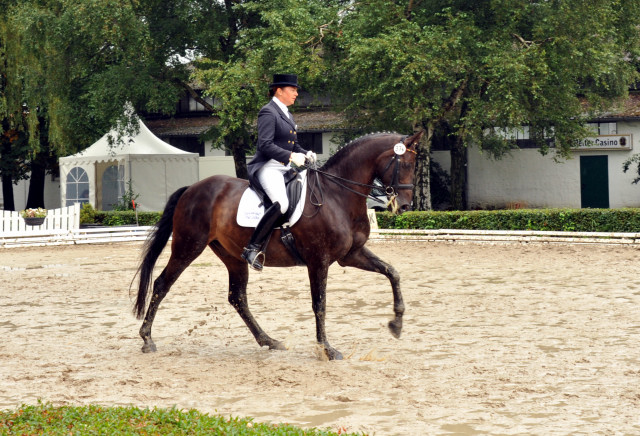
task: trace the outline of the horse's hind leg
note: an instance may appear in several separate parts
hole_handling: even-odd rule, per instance
[[[349,266],[368,271],[376,272],[385,275],[390,281],[392,288],[394,300],[394,308],[395,318],[389,322],[389,329],[394,337],[399,338],[401,334],[403,323],[403,316],[405,309],[402,294],[400,288],[400,277],[396,270],[389,264],[383,261],[365,247],[362,247],[358,250],[352,251],[337,262],[342,266]]]
[[[254,318],[248,307],[248,300],[246,291],[249,275],[248,264],[244,261],[236,259],[229,255],[220,247],[214,243],[210,246],[227,267],[229,275],[229,286],[228,301],[234,307],[253,335],[260,346],[267,346],[271,349],[282,350],[286,350],[284,344],[272,338],[265,333]]]
[[[156,346],[151,336],[151,331],[153,322],[160,304],[182,272],[200,255],[204,248],[198,250],[195,246],[188,250],[183,250],[180,254],[176,255],[176,247],[172,247],[173,252],[167,265],[158,278],[154,281],[153,292],[144,320],[139,332],[144,342],[142,349],[144,353],[153,352],[157,350]]]

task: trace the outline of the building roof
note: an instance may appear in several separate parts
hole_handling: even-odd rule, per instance
[[[144,122],[156,135],[164,137],[177,136],[198,136],[217,124],[218,119],[208,114],[197,116],[150,119]],[[330,111],[299,111],[294,113],[295,120],[298,126],[298,131],[302,133],[307,132],[319,132],[340,130],[345,128],[345,119],[343,115]]]
[[[598,119],[606,118],[621,119],[635,119],[640,118],[640,93],[633,92],[625,99],[620,101],[613,109],[602,114]]]

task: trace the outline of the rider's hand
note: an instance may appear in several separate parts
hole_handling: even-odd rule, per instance
[[[309,163],[309,164],[313,164],[317,162],[317,157],[316,153],[312,151],[308,151],[306,155],[306,158]]]
[[[290,157],[290,162],[293,162],[296,166],[303,167],[305,163],[305,155],[302,153],[293,152]]]

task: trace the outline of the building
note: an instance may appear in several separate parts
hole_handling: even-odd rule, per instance
[[[595,134],[584,143],[576,146],[571,159],[555,162],[553,150],[546,156],[541,155],[538,149],[527,147],[528,132],[525,126],[517,135],[519,149],[496,161],[472,146],[468,151],[467,180],[467,201],[470,208],[541,208],[554,207],[571,208],[600,207],[605,208],[640,207],[640,186],[633,184],[635,173],[633,168],[624,174],[622,163],[640,150],[640,94],[633,92],[618,110],[600,117],[590,124]],[[211,144],[200,142],[200,135],[217,121],[192,96],[185,96],[178,104],[176,116],[170,117],[146,116],[145,123],[154,134],[175,147],[199,154],[199,178],[203,179],[215,174],[236,175],[232,156],[223,150],[211,149]],[[299,127],[299,139],[303,146],[316,152],[321,160],[328,158],[338,146],[332,139],[335,133],[343,129],[344,119],[327,109],[328,101],[312,107],[309,96],[301,94],[294,115]],[[46,208],[60,207],[60,180],[50,176],[45,187]],[[21,209],[25,207],[28,190],[28,181],[22,181],[14,189],[16,208]],[[450,167],[449,151],[435,149],[432,158],[446,170]]]
[[[632,183],[636,175],[635,168],[630,168],[627,173],[623,173],[623,162],[640,151],[640,94],[632,93],[620,108],[589,123],[594,135],[573,149],[571,159],[555,162],[553,150],[543,157],[538,148],[527,148],[528,131],[525,127],[518,134],[520,148],[499,160],[495,160],[473,147],[468,150],[467,195],[468,208],[504,208],[607,208],[640,207],[640,186]],[[451,167],[448,151],[434,151],[433,156],[445,169]]]

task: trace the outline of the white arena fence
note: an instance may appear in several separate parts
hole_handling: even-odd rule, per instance
[[[57,245],[145,241],[154,226],[125,226],[80,228],[80,204],[63,208],[50,210],[42,226],[26,226],[18,212],[1,211],[0,248]],[[597,244],[636,245],[640,244],[640,233],[571,232],[535,231],[467,230],[445,229],[422,230],[406,229],[377,229],[377,223],[372,223],[370,242],[385,241],[410,241],[462,243],[482,243],[495,244],[518,243],[524,244],[531,243]]]
[[[76,203],[72,206],[56,209],[48,210],[47,216],[43,224],[39,226],[32,226],[26,225],[19,212],[0,210],[0,247],[6,248],[15,247],[96,243],[104,243],[130,241],[144,241],[153,227],[149,226],[128,226],[80,228],[80,204]]]
[[[577,232],[523,230],[523,231],[485,230],[443,229],[421,230],[407,229],[380,229],[371,231],[370,240],[379,241],[438,241],[456,243],[463,243],[467,242],[496,244],[507,243],[554,243],[577,244],[596,244],[629,245],[640,244],[640,233]]]
[[[30,226],[25,223],[19,212],[13,211],[0,210],[0,220],[1,224],[0,231],[0,235],[11,234],[21,234],[46,231],[79,229],[80,225],[80,203],[75,203],[74,205],[62,208],[48,210],[47,215],[43,224],[38,226]]]

